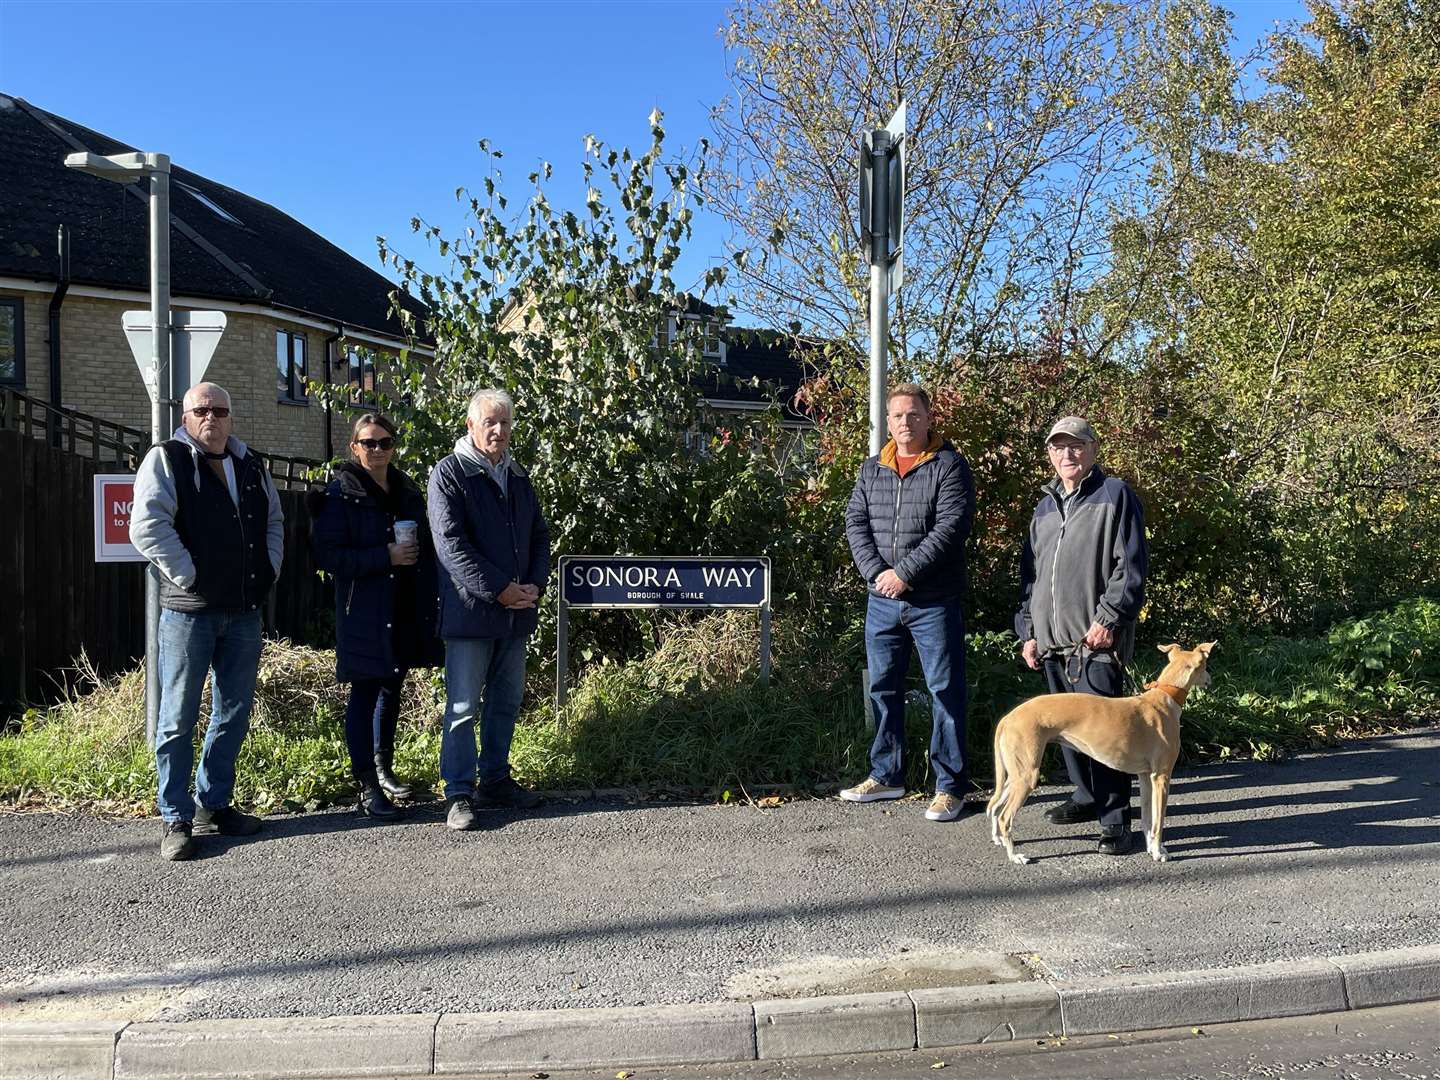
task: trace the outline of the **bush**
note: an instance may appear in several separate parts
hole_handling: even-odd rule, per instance
[[[799,620],[775,623],[774,678],[768,687],[758,683],[756,618],[749,612],[673,616],[658,625],[661,647],[638,661],[593,663],[582,675],[562,716],[555,710],[549,678],[533,678],[511,756],[520,780],[545,789],[633,788],[723,799],[777,787],[825,794],[865,776],[868,746],[860,681],[863,650],[858,609],[847,623],[823,629]],[[1238,635],[1222,640],[1216,654],[1213,685],[1193,695],[1181,722],[1187,760],[1274,756],[1347,738],[1434,721],[1440,714],[1440,602],[1418,599],[1308,640]],[[105,681],[48,711],[27,714],[18,733],[0,738],[0,801],[14,805],[146,812],[154,802],[154,759],[144,744],[140,670]],[[252,728],[240,760],[237,800],[267,810],[312,808],[347,801],[353,793],[342,733],[345,690],[333,681],[333,654],[271,640],[264,648]],[[1010,635],[981,631],[968,638],[969,756],[977,790],[988,788],[993,725],[1018,701],[1043,690],[1039,678],[1021,667]],[[396,771],[435,787],[443,697],[438,673],[419,672],[406,683]],[[928,699],[917,671],[908,700],[906,786],[927,791]],[[1128,674],[1137,686],[1155,676],[1160,658],[1146,647]]]

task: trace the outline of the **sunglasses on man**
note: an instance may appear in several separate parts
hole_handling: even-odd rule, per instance
[[[222,406],[198,406],[190,409],[189,412],[196,417],[203,419],[212,415],[218,419],[223,419],[229,417],[231,413],[231,408]]]
[[[375,451],[379,450],[386,451],[392,450],[396,444],[396,439],[388,436],[379,439],[369,438],[356,439],[356,444],[370,451]]]

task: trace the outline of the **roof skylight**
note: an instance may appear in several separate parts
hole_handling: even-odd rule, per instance
[[[194,187],[179,181],[175,181],[176,185],[184,190],[204,206],[223,220],[236,225],[244,225],[242,222]]]

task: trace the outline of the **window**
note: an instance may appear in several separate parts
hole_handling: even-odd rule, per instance
[[[306,339],[304,335],[283,331],[276,332],[277,400],[294,403],[306,403],[306,386],[307,370]]]
[[[376,383],[376,353],[371,349],[357,345],[350,345],[347,350],[348,383],[351,392],[350,397],[353,404],[364,406],[373,406],[377,403],[375,397]]]
[[[722,355],[720,334],[721,324],[719,320],[707,319],[705,323],[704,344],[703,350],[706,356],[718,356]]]
[[[14,385],[23,387],[25,382],[23,299],[0,297],[0,385]]]
[[[657,321],[653,341],[657,348],[663,351],[669,348],[672,338],[670,326],[670,320],[668,316],[661,316]]]
[[[174,181],[175,185],[183,190],[221,219],[230,223],[243,226],[243,223],[200,191],[192,186],[178,181]]]

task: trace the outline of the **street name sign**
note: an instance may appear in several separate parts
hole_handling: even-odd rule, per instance
[[[646,556],[580,556],[564,556],[559,560],[556,707],[564,706],[568,690],[568,613],[570,609],[755,608],[760,615],[760,671],[762,682],[768,682],[770,667],[770,561],[768,557]]]
[[[565,603],[572,608],[670,607],[681,608],[758,608],[769,603],[769,558],[760,557],[675,557],[567,556],[560,559],[561,592]]]

